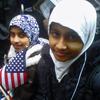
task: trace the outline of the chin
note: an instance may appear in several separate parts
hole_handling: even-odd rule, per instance
[[[61,61],[59,62],[64,62],[74,59],[74,57],[61,57],[55,56],[56,60]]]
[[[55,57],[56,59],[57,60],[61,62],[65,62],[70,59],[58,58],[60,57]]]
[[[15,49],[16,52],[19,52],[23,49]]]

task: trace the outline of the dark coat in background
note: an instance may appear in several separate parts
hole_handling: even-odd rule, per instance
[[[86,0],[88,1],[95,7],[97,14],[97,25],[96,32],[95,41],[100,39],[100,0]]]
[[[86,98],[86,100],[100,100],[100,40],[99,40],[95,42],[94,43],[94,44],[90,47],[94,49],[90,49],[91,60],[93,57],[94,59],[93,63],[94,69],[90,75],[86,85],[87,91],[85,92]],[[95,54],[95,58],[94,56]]]
[[[4,25],[0,23],[0,69],[4,64],[4,56],[8,54],[8,51],[10,47],[9,34],[8,30],[7,29]]]

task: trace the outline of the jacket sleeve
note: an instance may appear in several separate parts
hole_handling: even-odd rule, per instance
[[[98,65],[93,71],[89,79],[90,79],[89,84],[90,82],[90,87],[92,88],[95,93],[100,93],[100,65]]]
[[[93,71],[91,74],[87,83],[86,90],[86,97],[87,99],[85,100],[95,100],[93,99],[98,100],[100,100],[100,66],[97,66]]]
[[[47,77],[48,77],[46,72],[44,68],[40,67],[40,68],[36,70],[36,74],[34,82],[34,86],[35,90],[34,92],[34,96],[32,100],[51,100],[49,96],[48,95],[49,88],[48,84],[48,80],[49,81]]]

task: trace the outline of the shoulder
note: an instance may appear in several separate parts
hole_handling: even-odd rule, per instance
[[[96,68],[95,67],[91,74],[89,78],[88,85],[88,87],[92,89],[95,93],[100,93],[100,65],[97,65]]]
[[[52,66],[53,66],[53,62],[49,53],[50,49],[50,48],[48,44],[45,44],[42,49],[41,52],[41,58],[38,64],[38,68],[37,66],[38,70],[44,71],[47,71],[51,65]]]
[[[100,40],[96,40],[98,41],[94,41],[90,48],[87,50],[88,58],[88,60],[92,63],[96,64],[100,62]],[[98,60],[97,61],[97,59],[98,59]]]
[[[42,64],[40,64],[44,62],[47,63],[50,59],[50,53],[49,55],[50,48],[48,44],[44,44],[42,49],[41,52],[41,58],[39,62],[39,63],[42,67]]]
[[[94,49],[94,53],[99,53],[100,47],[100,40],[96,40],[98,41],[94,41],[90,47],[89,50],[89,52],[92,52]]]
[[[44,44],[49,44],[49,43],[48,39],[42,38],[41,37],[38,39],[40,43],[41,44],[43,45]]]
[[[93,86],[94,87],[96,88],[98,85],[100,87],[99,83],[100,85],[100,40],[98,40],[94,42],[91,46],[88,51],[89,61],[88,59],[89,65],[90,63],[93,67],[92,73],[91,74],[89,80]]]

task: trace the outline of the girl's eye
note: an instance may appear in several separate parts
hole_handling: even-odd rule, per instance
[[[57,38],[61,35],[57,32],[51,32],[51,33],[54,38]]]
[[[20,33],[19,36],[21,38],[23,38],[27,36],[23,33]]]
[[[15,34],[12,32],[10,32],[10,37],[15,37]]]
[[[72,41],[77,41],[75,40],[79,39],[79,37],[76,32],[75,32],[72,30],[70,30],[70,31],[66,33],[64,37],[67,39],[65,40]]]
[[[73,35],[69,35],[68,38],[68,40],[73,41],[75,40],[75,37]]]

